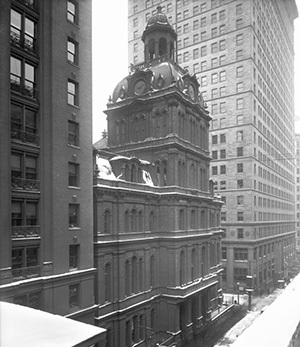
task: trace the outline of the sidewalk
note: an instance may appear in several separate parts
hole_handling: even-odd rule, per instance
[[[264,308],[268,306],[282,293],[284,289],[276,288],[274,292],[268,295],[265,295],[261,297],[252,297],[252,309],[247,314],[247,315],[231,328],[215,346],[215,347],[219,347],[221,346],[225,347],[229,347],[245,329],[249,327],[253,322],[261,313]],[[239,299],[236,294],[224,294],[224,301],[230,302],[235,300],[240,302],[240,305],[247,307],[248,303],[248,295],[239,295]]]

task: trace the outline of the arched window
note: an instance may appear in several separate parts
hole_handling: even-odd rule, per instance
[[[138,214],[138,230],[139,232],[143,232],[144,231],[144,227],[143,214],[142,210],[140,210]]]
[[[149,58],[152,59],[154,58],[155,52],[155,43],[154,39],[150,39],[152,40],[149,40],[148,46],[149,52]]]
[[[130,219],[129,212],[127,209],[125,212],[125,233],[129,233],[130,231]]]
[[[131,175],[130,180],[131,182],[135,182],[137,181],[136,177],[137,175],[137,171],[136,166],[137,165],[133,164],[131,166]]]
[[[125,264],[125,295],[128,296],[131,294],[130,291],[130,263],[128,259]]]
[[[201,270],[201,277],[205,276],[206,272],[206,250],[204,245],[201,250],[201,262],[200,266]]]
[[[131,212],[131,232],[137,232],[137,212],[134,208]]]
[[[191,217],[190,215],[191,219],[191,229],[195,229],[197,228],[196,217],[196,212],[193,208],[193,210],[191,210]]]
[[[183,249],[180,253],[180,285],[183,285],[185,282],[185,255]]]
[[[150,325],[152,330],[155,330],[156,327],[155,322],[155,312],[154,308],[152,308],[150,314]]]
[[[129,165],[126,164],[125,167],[125,181],[130,181],[130,170]]]
[[[109,263],[108,262],[105,266],[105,301],[111,301],[112,293],[112,273],[111,264]]]
[[[166,186],[167,184],[167,177],[168,165],[167,161],[164,161],[163,166],[163,171],[164,169],[163,176],[163,185]]]
[[[153,211],[150,212],[149,223],[149,229],[150,231],[154,231],[155,229],[155,216]]]
[[[150,260],[150,287],[154,287],[155,283],[155,260],[154,255],[151,255]]]
[[[203,230],[206,226],[205,211],[206,210],[202,210],[201,213],[201,227]]]
[[[193,247],[191,254],[191,279],[193,282],[196,278],[196,263],[197,265],[196,258],[196,251]]]
[[[144,281],[144,277],[143,264],[143,260],[141,257],[139,260],[139,287],[139,291],[143,291],[144,287],[143,283]]]
[[[185,230],[185,213],[184,209],[181,209],[179,212],[179,230]]]
[[[214,240],[212,240],[210,246],[210,265],[211,267],[215,265],[215,249]]]
[[[138,281],[138,261],[136,256],[135,255],[132,259],[131,276],[131,285],[132,293],[137,293]]]
[[[111,233],[111,215],[109,210],[105,210],[104,215],[104,233],[107,234]]]
[[[160,38],[159,41],[159,56],[161,56],[167,53],[167,43],[166,38],[162,37],[164,38]]]

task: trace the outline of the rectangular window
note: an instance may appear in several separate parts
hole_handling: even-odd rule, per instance
[[[221,149],[220,152],[220,159],[225,159],[226,157],[226,149]]]
[[[220,105],[220,113],[226,113],[226,103],[225,102],[221,102]]]
[[[243,50],[238,50],[236,53],[236,60],[238,61],[242,59],[243,59]]]
[[[207,11],[206,10],[206,2],[202,3],[201,2],[200,8],[201,12]]]
[[[200,71],[199,64],[200,63],[197,63],[193,65],[193,72],[194,74],[199,72]]]
[[[225,50],[226,46],[225,44],[225,40],[221,40],[220,42],[219,40],[219,50],[221,51]]]
[[[218,154],[217,156],[218,152],[219,151],[215,150],[213,151],[212,152],[212,159],[218,159]]]
[[[212,89],[211,94],[212,99],[219,97],[218,96],[218,89],[216,88],[214,89]]]
[[[183,57],[183,62],[187,62],[189,59],[189,52],[184,52]]]
[[[225,10],[223,10],[219,12],[219,18],[220,22],[221,20],[225,20],[226,16],[225,15]]]
[[[70,38],[68,38],[67,45],[67,55],[68,61],[74,64],[78,64],[78,43]]]
[[[243,179],[239,179],[238,181],[237,179],[237,189],[242,189],[244,187],[243,183]]]
[[[225,23],[223,26],[222,24],[219,28],[219,34],[221,35],[225,33]]]
[[[211,67],[213,68],[217,67],[218,63],[218,62],[217,58],[212,58],[211,61]]]
[[[237,173],[242,173],[243,171],[243,163],[237,163]]]
[[[13,57],[11,57],[10,73],[11,87],[12,90],[18,93],[20,93],[28,97],[35,98],[36,96],[36,67],[28,63],[23,59],[23,60]]]
[[[220,67],[221,66],[225,64],[226,57],[224,56],[226,55],[222,55],[221,57],[220,55],[219,62]]]
[[[239,98],[241,99],[237,99],[236,102],[236,109],[239,110],[244,108],[244,102],[243,98]]]
[[[199,6],[194,6],[193,9],[193,15],[195,15],[199,14]]]
[[[201,86],[204,87],[202,86],[207,86],[207,76],[202,76],[201,79]],[[202,69],[202,64],[201,66],[201,71]]]
[[[240,29],[243,25],[243,19],[237,19],[236,22],[236,29]]]
[[[221,215],[221,222],[226,222],[226,212],[223,212],[222,210]]]
[[[236,45],[239,46],[237,45],[242,45],[243,43],[243,34],[240,34],[236,36]]]
[[[201,18],[200,23],[201,27],[206,27],[206,17],[202,17],[204,18]]]
[[[218,50],[218,46],[217,42],[215,42],[211,44],[211,53],[216,53]]]
[[[242,4],[237,4],[236,7],[236,15],[242,15]]]
[[[206,61],[201,61],[201,71],[202,71],[206,70],[207,66],[207,65]],[[205,78],[206,84],[204,85],[207,85],[207,81],[206,76],[204,76]],[[202,94],[202,95],[204,99],[203,91]],[[201,79],[202,81],[202,78]],[[203,87],[203,84],[202,85]]]
[[[244,230],[241,228],[239,228],[237,229],[238,239],[240,239],[244,238]]]
[[[77,24],[78,22],[78,10],[77,3],[69,0],[67,3],[67,19],[72,22]]]
[[[226,143],[226,134],[224,133],[222,134],[220,134],[220,143]]]
[[[238,157],[243,156],[243,147],[237,147],[237,155]]]
[[[69,204],[69,227],[71,228],[75,228],[79,227],[79,205],[77,204]]]
[[[226,247],[222,247],[221,251],[222,253],[221,252],[222,256],[222,259],[226,260],[227,258],[227,248]]]
[[[243,92],[243,82],[240,82],[236,84],[236,93],[240,93]]]
[[[246,282],[246,280],[248,273],[248,269],[246,268],[234,268],[234,281],[238,282],[238,281],[242,282]]]
[[[218,173],[218,167],[216,166],[212,166],[212,175],[217,175]]]
[[[218,143],[218,139],[217,135],[212,135],[212,144],[217,144]]]
[[[226,71],[221,71],[219,77],[220,82],[222,82],[226,81]]]
[[[195,44],[199,42],[199,34],[198,33],[194,35],[193,36],[193,43]]]
[[[74,106],[78,106],[78,83],[74,82],[75,81],[68,80],[68,102],[69,104]]]
[[[184,24],[183,29],[183,33],[187,33],[189,30],[189,24],[187,23],[188,24]]]
[[[138,18],[134,18],[133,21],[133,27],[139,26],[138,25]]]
[[[221,165],[220,168],[220,174],[226,174],[226,165]]]
[[[239,141],[243,141],[243,131],[237,131],[236,134],[236,140]]]
[[[218,113],[218,104],[212,104],[211,112],[213,116],[214,115]]]
[[[211,84],[216,84],[218,81],[218,74],[217,73],[213,73],[211,76]]]
[[[226,190],[226,181],[220,181],[220,190]]]
[[[73,285],[69,285],[69,306],[71,309],[74,308],[79,308],[80,306],[80,298],[79,291],[80,289],[79,284],[71,284]]]
[[[69,245],[69,268],[72,269],[77,269],[79,266],[79,245],[75,244],[77,245]]]
[[[222,128],[226,127],[226,118],[224,117],[225,118],[221,118],[220,121],[220,128]]]
[[[237,205],[239,206],[243,206],[244,204],[244,196],[242,195],[238,196],[237,197]]]
[[[68,144],[74,146],[79,146],[79,125],[77,122],[69,121],[68,122]]]
[[[212,38],[217,36],[218,32],[217,31],[217,27],[211,29],[211,34]]]
[[[189,15],[189,11],[187,10],[186,9],[183,13],[183,19],[189,18],[188,17]]]
[[[204,41],[206,39],[206,35],[207,33],[208,32],[205,31],[201,32],[201,41]]]
[[[237,125],[242,125],[243,123],[243,115],[237,115],[236,117],[236,121]]]
[[[248,260],[248,249],[246,248],[234,248],[234,260]]]
[[[201,57],[206,56],[207,52],[207,47],[205,46],[203,46],[199,49],[201,49]]]
[[[220,92],[220,97],[222,97],[226,95],[226,87],[224,86],[219,88]]]
[[[199,57],[199,48],[197,48],[193,50],[193,59],[198,59]]]
[[[69,186],[78,187],[79,185],[79,164],[69,162],[69,173],[68,184]]]
[[[195,20],[193,23],[193,30],[195,30],[199,29],[199,20]]]
[[[211,22],[212,24],[217,22],[217,13],[213,13],[211,16]]]

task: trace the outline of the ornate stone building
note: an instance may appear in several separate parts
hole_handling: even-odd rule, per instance
[[[176,63],[176,34],[159,6],[157,12],[149,20],[142,37],[145,47],[145,62],[132,67],[132,72],[116,86],[107,108],[108,138],[98,142],[95,151],[94,203],[95,241],[95,265],[97,269],[96,299],[99,305],[98,325],[107,328],[108,346],[130,346],[137,343],[142,347],[154,343],[186,341],[210,323],[212,313],[222,301],[221,280],[221,246],[220,211],[222,204],[220,197],[213,193],[213,184],[209,179],[209,127],[210,117],[204,105],[197,80]]]

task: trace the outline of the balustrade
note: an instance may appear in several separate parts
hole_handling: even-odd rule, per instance
[[[12,237],[15,238],[19,238],[36,237],[40,237],[40,226],[12,226]]]
[[[35,191],[39,191],[40,186],[39,181],[30,179],[14,177],[12,177],[11,184],[11,188],[13,189]]]
[[[38,146],[39,144],[39,136],[33,133],[25,132],[26,131],[17,130],[13,129],[11,133],[11,138],[14,140],[20,141],[24,143],[29,143],[34,144]]]
[[[33,267],[29,267],[12,269],[12,274],[14,281],[28,278],[38,277],[40,274],[40,266],[31,266]]]

